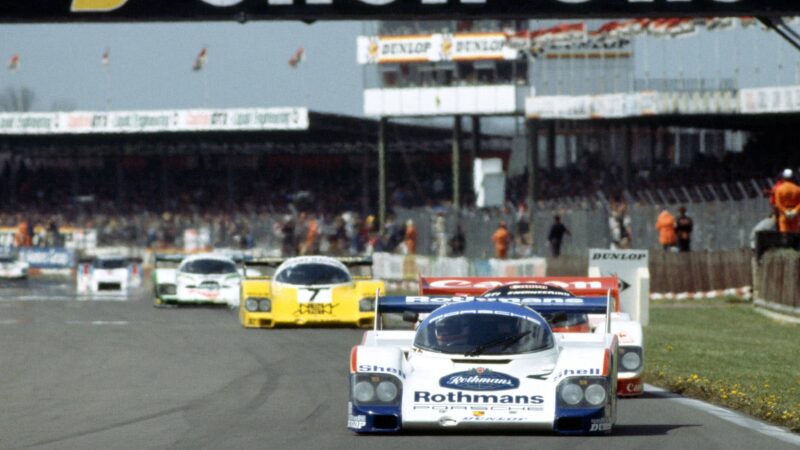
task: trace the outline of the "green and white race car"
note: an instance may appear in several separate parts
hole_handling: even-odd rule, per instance
[[[181,255],[156,255],[153,276],[153,281],[155,293],[155,306],[186,304],[226,304],[232,307],[238,307],[240,299],[240,288],[242,277],[235,261],[231,257],[215,254],[198,254],[189,256]]]

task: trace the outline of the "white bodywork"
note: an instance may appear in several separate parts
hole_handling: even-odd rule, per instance
[[[130,273],[130,269],[129,265],[124,258],[116,256],[102,256],[96,258],[93,262],[79,264],[77,271],[77,288],[79,292],[120,291],[124,291],[129,287]],[[113,265],[122,267],[108,267]]]
[[[177,268],[164,268],[156,269],[156,278],[159,284],[175,284],[175,295],[164,296],[169,302],[182,303],[197,303],[226,304],[236,308],[239,304],[240,298],[241,273],[237,271],[228,273],[189,273],[185,270],[190,263],[205,260],[225,262],[231,265],[236,266],[233,260],[225,256],[214,254],[199,254],[185,257]]]
[[[391,372],[396,368],[403,380],[402,425],[404,429],[453,427],[466,428],[515,428],[552,430],[556,404],[556,386],[567,375],[601,375],[604,365],[603,350],[611,344],[604,334],[555,334],[556,346],[552,349],[530,354],[514,355],[483,355],[475,357],[466,357],[416,350],[408,352],[414,337],[414,331],[368,331],[364,344],[357,348],[357,372],[367,373],[382,369]],[[477,367],[484,368],[512,376],[521,381],[518,388],[499,391],[464,391],[440,387],[440,379],[451,374],[468,371]]]
[[[518,428],[524,430],[551,430],[561,434],[589,434],[610,432],[616,419],[616,397],[618,337],[610,331],[610,318],[592,333],[552,333],[552,341],[548,336],[550,329],[545,318],[521,304],[539,302],[562,303],[549,310],[568,309],[567,302],[582,305],[584,300],[575,298],[454,298],[405,297],[406,304],[454,302],[430,314],[417,330],[381,330],[376,323],[376,329],[365,333],[363,341],[351,352],[351,400],[349,404],[348,428],[357,432],[393,432],[412,429],[453,429]],[[382,406],[378,391],[391,392],[390,379],[397,380],[400,398]],[[447,321],[469,323],[460,332],[450,331]],[[521,348],[511,347],[521,336],[530,339]],[[515,324],[503,329],[486,324],[500,323]],[[542,340],[538,348],[530,336],[540,336]],[[445,340],[449,334],[463,340],[459,342]],[[518,322],[537,324],[531,328],[521,327]],[[437,334],[436,340],[431,343],[434,327]],[[500,303],[519,300],[517,305]],[[494,336],[491,340],[473,339]],[[590,390],[594,400],[588,403]],[[370,394],[370,383],[376,394]],[[484,351],[494,347],[496,352]]]
[[[0,279],[24,279],[28,277],[29,264],[16,258],[3,258],[0,262]]]

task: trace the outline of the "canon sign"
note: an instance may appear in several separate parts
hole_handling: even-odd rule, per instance
[[[44,0],[28,1],[16,0],[0,2],[0,22],[129,21],[191,21],[234,20],[242,22],[250,20],[284,20],[288,19],[319,20],[470,19],[486,19],[495,18],[514,19],[537,18],[700,16],[791,16],[800,14],[800,3],[796,0],[189,0],[175,1],[153,0]]]

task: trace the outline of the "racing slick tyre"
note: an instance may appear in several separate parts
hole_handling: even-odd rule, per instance
[[[153,305],[156,308],[176,308],[177,304],[170,302],[163,301],[160,297],[155,297]]]

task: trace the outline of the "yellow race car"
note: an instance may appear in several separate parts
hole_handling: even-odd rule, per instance
[[[330,325],[349,325],[359,327],[370,327],[374,320],[374,300],[377,293],[386,294],[384,281],[372,279],[371,274],[364,276],[352,276],[347,267],[365,267],[371,270],[372,258],[351,257],[347,258],[337,258],[322,256],[301,256],[287,259],[277,258],[264,258],[245,261],[245,278],[242,283],[242,291],[239,313],[241,324],[246,328],[271,328],[279,326]],[[259,267],[276,268],[271,276],[251,276],[252,269]]]

